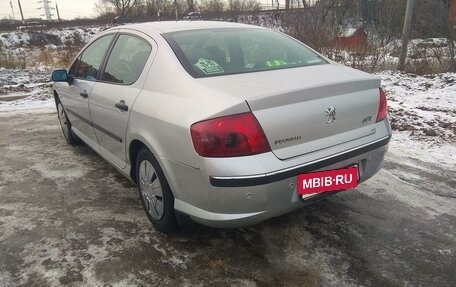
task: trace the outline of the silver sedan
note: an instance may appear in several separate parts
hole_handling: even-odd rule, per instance
[[[302,43],[284,34],[255,26],[223,22],[181,21],[136,24],[110,28],[85,46],[68,69],[55,70],[52,75],[56,107],[65,139],[71,144],[86,143],[128,178],[137,183],[142,204],[149,219],[159,231],[168,232],[195,222],[214,227],[236,227],[254,224],[296,209],[322,197],[352,188],[372,176],[380,169],[391,135],[387,114],[386,96],[377,77],[332,62]]]

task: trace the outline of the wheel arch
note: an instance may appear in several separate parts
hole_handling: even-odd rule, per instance
[[[136,183],[137,183],[136,176],[136,159],[139,152],[142,148],[145,148],[149,150],[154,156],[157,160],[160,165],[161,168],[163,169],[162,165],[155,151],[144,139],[138,138],[134,138],[129,142],[128,149],[128,157],[130,165],[130,170],[129,174],[132,180]]]
[[[58,104],[60,101],[59,96],[56,90],[54,88],[53,92],[55,101],[56,108],[58,108]]]
[[[173,181],[172,175],[167,172],[166,168],[154,148],[149,145],[148,142],[141,138],[135,138],[130,141],[128,148],[128,160],[130,164],[130,168],[129,175],[133,182],[137,184],[136,173],[136,159],[139,152],[142,148],[146,148],[150,151],[157,161],[164,176],[170,188],[172,195],[176,196],[173,186]]]
[[[137,183],[136,172],[136,161],[137,155],[142,148],[148,148],[141,140],[135,139],[130,142],[129,147],[128,153],[130,161],[130,176],[132,180],[136,183]]]

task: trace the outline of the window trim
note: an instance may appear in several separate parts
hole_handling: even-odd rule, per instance
[[[149,59],[154,49],[153,45],[148,41],[144,38],[138,35],[131,33],[121,31],[123,32],[117,32],[117,34],[113,40],[113,41],[106,54],[104,59],[103,59],[101,67],[98,75],[97,76],[97,82],[102,83],[115,85],[126,86],[130,86],[135,84],[139,79],[144,71],[144,70]],[[135,81],[129,84],[112,82],[110,81],[106,81],[102,80],[102,76],[105,71],[106,67],[107,64],[113,50],[118,40],[121,35],[125,35],[135,37],[143,41],[148,44],[151,49],[146,62],[143,67],[140,74],[139,75]]]
[[[82,59],[83,54],[84,54],[89,47],[101,38],[113,35],[113,37],[106,50],[104,54],[103,55],[101,63],[100,61],[100,65],[98,68],[97,74],[95,78],[95,81],[92,81],[76,76],[79,69],[79,64],[80,66],[81,61],[79,60],[75,69],[76,75],[69,75],[75,79],[93,82],[97,82],[99,79],[101,67],[102,67],[106,57],[107,53],[111,48],[113,43],[117,36],[118,32],[114,32],[112,33],[108,33],[104,34],[99,37],[98,37],[88,44],[87,47],[80,52],[71,65],[69,70],[71,70],[71,68],[75,63],[78,59]]]
[[[177,60],[190,76],[194,78],[208,78],[225,76],[234,75],[238,75],[254,73],[259,73],[290,69],[303,68],[324,64],[330,64],[327,60],[320,56],[320,54],[303,43],[296,39],[286,34],[279,32],[269,30],[265,28],[265,30],[280,34],[281,35],[287,37],[308,49],[312,52],[316,54],[317,57],[321,59],[323,63],[310,64],[303,66],[279,67],[273,69],[267,70],[248,71],[242,72],[237,72],[218,74],[210,74],[204,75],[197,72],[192,68],[192,64],[190,63],[177,42],[172,35],[176,33],[183,32],[187,32],[185,31],[171,32],[160,34],[166,41],[169,45],[175,54]],[[204,28],[206,29],[195,29],[190,31],[219,30],[233,30],[237,31],[244,30],[258,30],[258,28],[220,28],[210,29]]]
[[[80,61],[81,55],[82,57],[82,51],[75,59],[71,65],[69,69],[69,71],[70,73],[72,68],[75,64],[76,65],[74,70],[77,71],[79,67]],[[73,74],[69,73],[69,77],[70,76],[74,78],[76,77]]]
[[[104,82],[100,80],[102,79],[101,78],[105,68],[108,60],[114,47],[116,43],[120,33],[118,32],[117,32],[110,45],[106,52],[102,62],[101,61],[101,66],[99,72],[97,76],[97,82]]]

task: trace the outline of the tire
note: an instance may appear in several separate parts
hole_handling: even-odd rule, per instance
[[[63,107],[63,106],[60,101],[59,101],[57,105],[58,118],[60,123],[64,137],[68,144],[73,145],[77,145],[81,143],[80,139],[72,132],[71,128],[71,124]]]
[[[136,163],[136,178],[138,186],[140,199],[145,212],[147,216],[156,229],[161,232],[167,234],[176,231],[178,226],[174,209],[174,197],[167,181],[161,168],[153,154],[148,149],[144,148],[138,152]]]

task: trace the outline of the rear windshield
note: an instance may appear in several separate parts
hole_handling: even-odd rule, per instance
[[[203,29],[168,33],[163,35],[174,51],[177,57],[188,73],[197,78],[215,76],[273,70],[324,64],[328,62],[299,42],[283,34],[269,30],[255,29]]]

